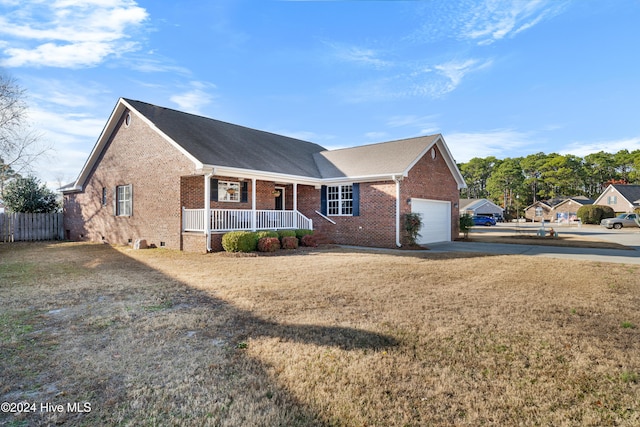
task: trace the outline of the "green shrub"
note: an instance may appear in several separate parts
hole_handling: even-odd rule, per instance
[[[251,252],[257,249],[258,238],[256,233],[244,231],[235,231],[224,234],[222,240],[222,245],[225,251],[230,252]]]
[[[298,247],[298,239],[294,236],[283,236],[281,240],[282,242],[282,248],[285,249],[297,249]]]
[[[295,235],[298,239],[302,239],[304,237],[302,236],[311,235],[314,233],[313,230],[307,229],[299,229],[295,230]]]
[[[315,235],[308,234],[307,235],[303,235],[301,239],[300,238],[300,243],[302,246],[311,247],[317,247],[318,245]]]
[[[280,249],[280,240],[276,237],[263,237],[258,240],[257,250],[261,252],[274,252]]]
[[[278,233],[278,237],[280,238],[281,242],[284,237],[296,237],[296,231],[294,230],[280,230],[276,233]]]
[[[262,231],[256,232],[256,233],[258,240],[262,238],[269,237],[273,237],[277,238],[279,237],[277,232],[272,230],[265,230],[267,231]]]
[[[465,239],[469,237],[468,236],[470,229],[474,226],[474,222],[473,221],[472,216],[467,213],[464,213],[460,218],[460,230],[463,234]]]
[[[600,224],[601,220],[607,218],[611,218],[615,216],[615,214],[612,208],[608,206],[594,205],[586,205],[579,208],[576,214],[583,224]]]
[[[419,235],[419,231],[422,225],[421,214],[417,213],[408,213],[404,215],[404,229],[406,233],[407,239],[410,245],[416,245],[416,240]]]

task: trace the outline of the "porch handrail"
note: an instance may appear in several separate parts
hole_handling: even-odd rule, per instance
[[[256,210],[256,211],[244,209],[211,209],[210,212],[209,226],[211,231],[263,230],[274,229],[296,229],[300,228],[309,229],[313,229],[313,221],[298,211],[288,210]],[[205,232],[204,209],[189,209],[183,208],[183,231],[188,231]],[[253,216],[255,211],[255,222]]]
[[[182,210],[183,227],[183,231],[196,232],[205,232],[205,226],[204,209],[187,209],[183,207]]]
[[[332,224],[336,224],[336,222],[320,212],[316,210],[315,213],[317,214],[326,220],[332,223]]]

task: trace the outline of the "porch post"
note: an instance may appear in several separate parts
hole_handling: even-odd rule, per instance
[[[293,183],[293,210],[296,211],[297,211],[297,183]]]
[[[252,231],[256,231],[257,229],[257,223],[256,198],[256,182],[257,182],[256,178],[252,178]]]
[[[211,241],[211,220],[210,222],[211,210],[210,196],[211,192],[211,178],[214,174],[210,173],[204,175],[204,228],[204,232],[207,237],[206,247],[208,252],[212,252]]]
[[[297,230],[298,226],[297,203],[297,183],[293,182],[293,200],[294,222],[294,226]]]

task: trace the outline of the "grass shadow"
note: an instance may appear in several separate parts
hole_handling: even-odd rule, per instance
[[[17,322],[14,333],[2,336],[0,356],[5,362],[0,369],[0,398],[5,401],[47,402],[64,405],[65,411],[40,411],[36,413],[0,414],[0,424],[33,425],[61,424],[106,425],[264,425],[319,426],[332,424],[317,409],[301,402],[275,379],[273,369],[252,356],[248,348],[252,341],[263,337],[349,351],[364,349],[376,351],[398,344],[393,337],[354,328],[331,326],[283,323],[263,318],[156,270],[107,245],[83,245],[79,251],[78,244],[21,244],[0,247],[0,289],[6,300],[1,314],[8,324]],[[84,413],[67,412],[67,403],[90,402],[92,411]]]

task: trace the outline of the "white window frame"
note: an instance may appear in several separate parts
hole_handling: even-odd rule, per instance
[[[617,195],[609,195],[607,199],[607,204],[610,205],[617,205]]]
[[[353,197],[353,184],[345,184],[343,185],[327,186],[327,216],[353,216],[353,206],[354,202]]]
[[[228,181],[224,181],[218,180],[218,202],[241,202],[241,189],[240,182]]]
[[[127,217],[132,215],[132,204],[133,200],[132,191],[132,184],[126,185],[116,186],[115,197],[116,216],[123,216]]]

